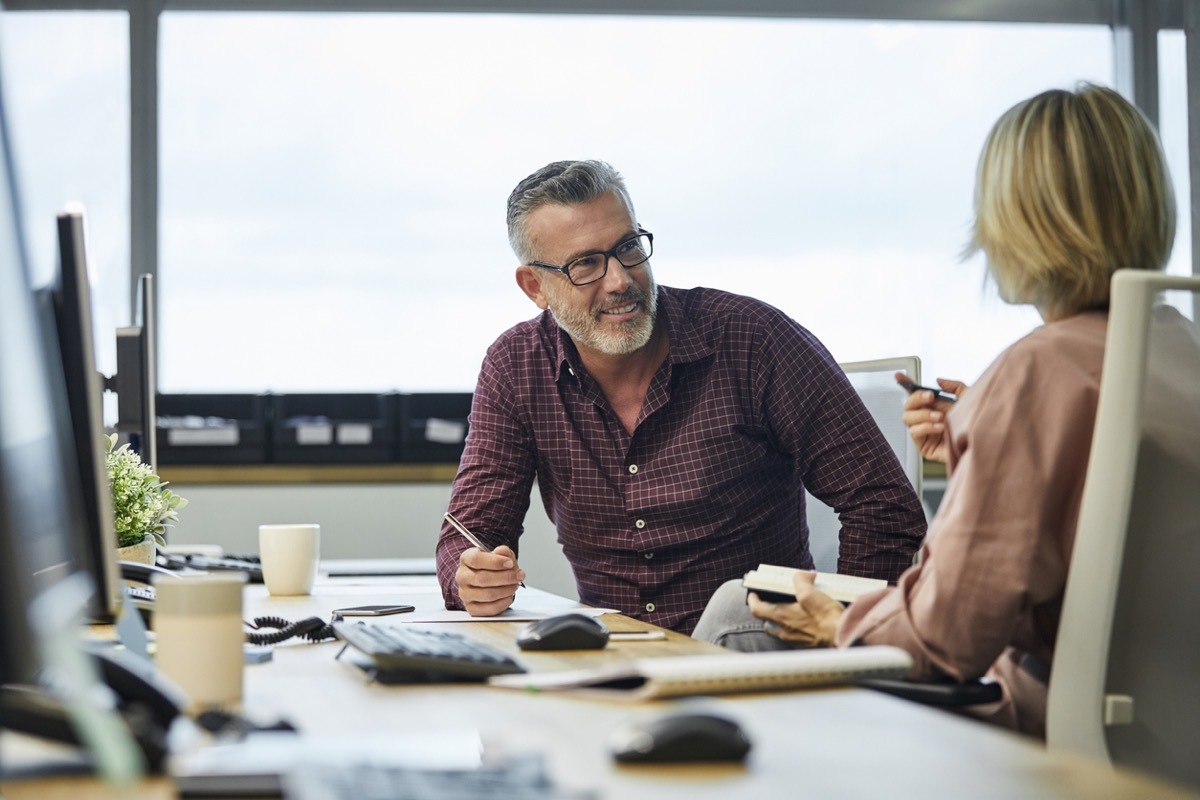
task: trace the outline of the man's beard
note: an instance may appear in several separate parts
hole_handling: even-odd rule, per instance
[[[603,297],[599,308],[583,309],[559,302],[555,292],[550,292],[549,308],[557,324],[568,333],[576,345],[595,350],[608,355],[625,355],[639,350],[648,343],[653,332],[657,314],[657,286],[650,275],[648,292],[644,292],[638,285],[632,283],[627,291],[619,295],[610,294]],[[616,326],[605,323],[600,318],[600,309],[609,309],[626,305],[633,302],[639,302],[643,311],[634,319],[623,322]]]

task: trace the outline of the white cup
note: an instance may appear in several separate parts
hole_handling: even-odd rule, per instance
[[[259,553],[265,586],[271,595],[308,595],[312,593],[320,557],[320,526],[316,524],[265,524],[259,526]]]
[[[184,691],[189,701],[188,711],[199,711],[208,708],[237,708],[242,702],[245,637],[242,618],[242,598],[247,576],[240,571],[216,571],[206,574],[174,576],[155,576],[155,609],[153,617],[157,667]]]

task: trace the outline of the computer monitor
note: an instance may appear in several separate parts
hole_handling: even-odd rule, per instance
[[[72,532],[81,493],[79,470],[68,460],[75,449],[65,422],[67,406],[62,378],[50,367],[59,360],[49,356],[31,290],[8,145],[0,104],[0,355],[0,683],[32,682],[43,663],[47,633],[40,627],[47,620],[34,618],[32,608],[52,609],[69,617],[86,599],[74,589],[78,582],[66,580],[75,570]]]
[[[157,322],[154,282],[152,274],[144,274],[139,277],[135,325],[117,328],[117,374],[113,377],[118,399],[117,431],[125,437],[131,447],[151,469],[157,469],[156,404],[157,383],[156,376]]]
[[[89,609],[90,619],[99,622],[113,621],[121,608],[123,585],[120,580],[111,493],[105,460],[102,402],[103,380],[96,367],[86,233],[86,217],[82,208],[74,208],[57,215],[57,231],[60,257],[58,269],[49,285],[37,292],[47,327],[46,336],[52,361],[59,364],[65,385],[73,447],[67,461],[78,467],[80,475],[80,506],[77,519],[71,529],[77,566],[90,574],[95,590]]]
[[[62,706],[70,739],[81,741],[101,774],[110,780],[128,782],[142,774],[142,760],[132,730],[104,699],[107,695],[95,663],[84,654],[80,626],[86,612],[91,586],[85,570],[79,570],[73,549],[83,494],[66,389],[57,354],[48,344],[46,317],[40,316],[31,288],[3,102],[0,92],[0,726],[42,735],[64,734],[57,715],[37,698],[55,699]]]

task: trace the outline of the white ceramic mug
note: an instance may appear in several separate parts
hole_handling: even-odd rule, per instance
[[[242,701],[245,638],[242,617],[242,597],[247,575],[240,572],[215,571],[207,574],[174,576],[153,576],[156,595],[153,619],[157,667],[188,696],[190,712],[209,708],[236,708]]]
[[[316,524],[265,524],[259,526],[259,552],[265,585],[271,595],[311,595],[319,564],[320,544],[320,526]]]

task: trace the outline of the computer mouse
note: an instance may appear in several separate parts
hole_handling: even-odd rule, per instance
[[[596,618],[576,613],[572,613],[547,618],[530,623],[517,637],[517,644],[523,650],[560,650],[603,649],[608,642],[609,632],[606,626]]]
[[[739,724],[730,718],[715,713],[677,713],[629,723],[615,730],[610,739],[610,749],[616,761],[629,763],[743,761],[751,748],[751,743]]]

